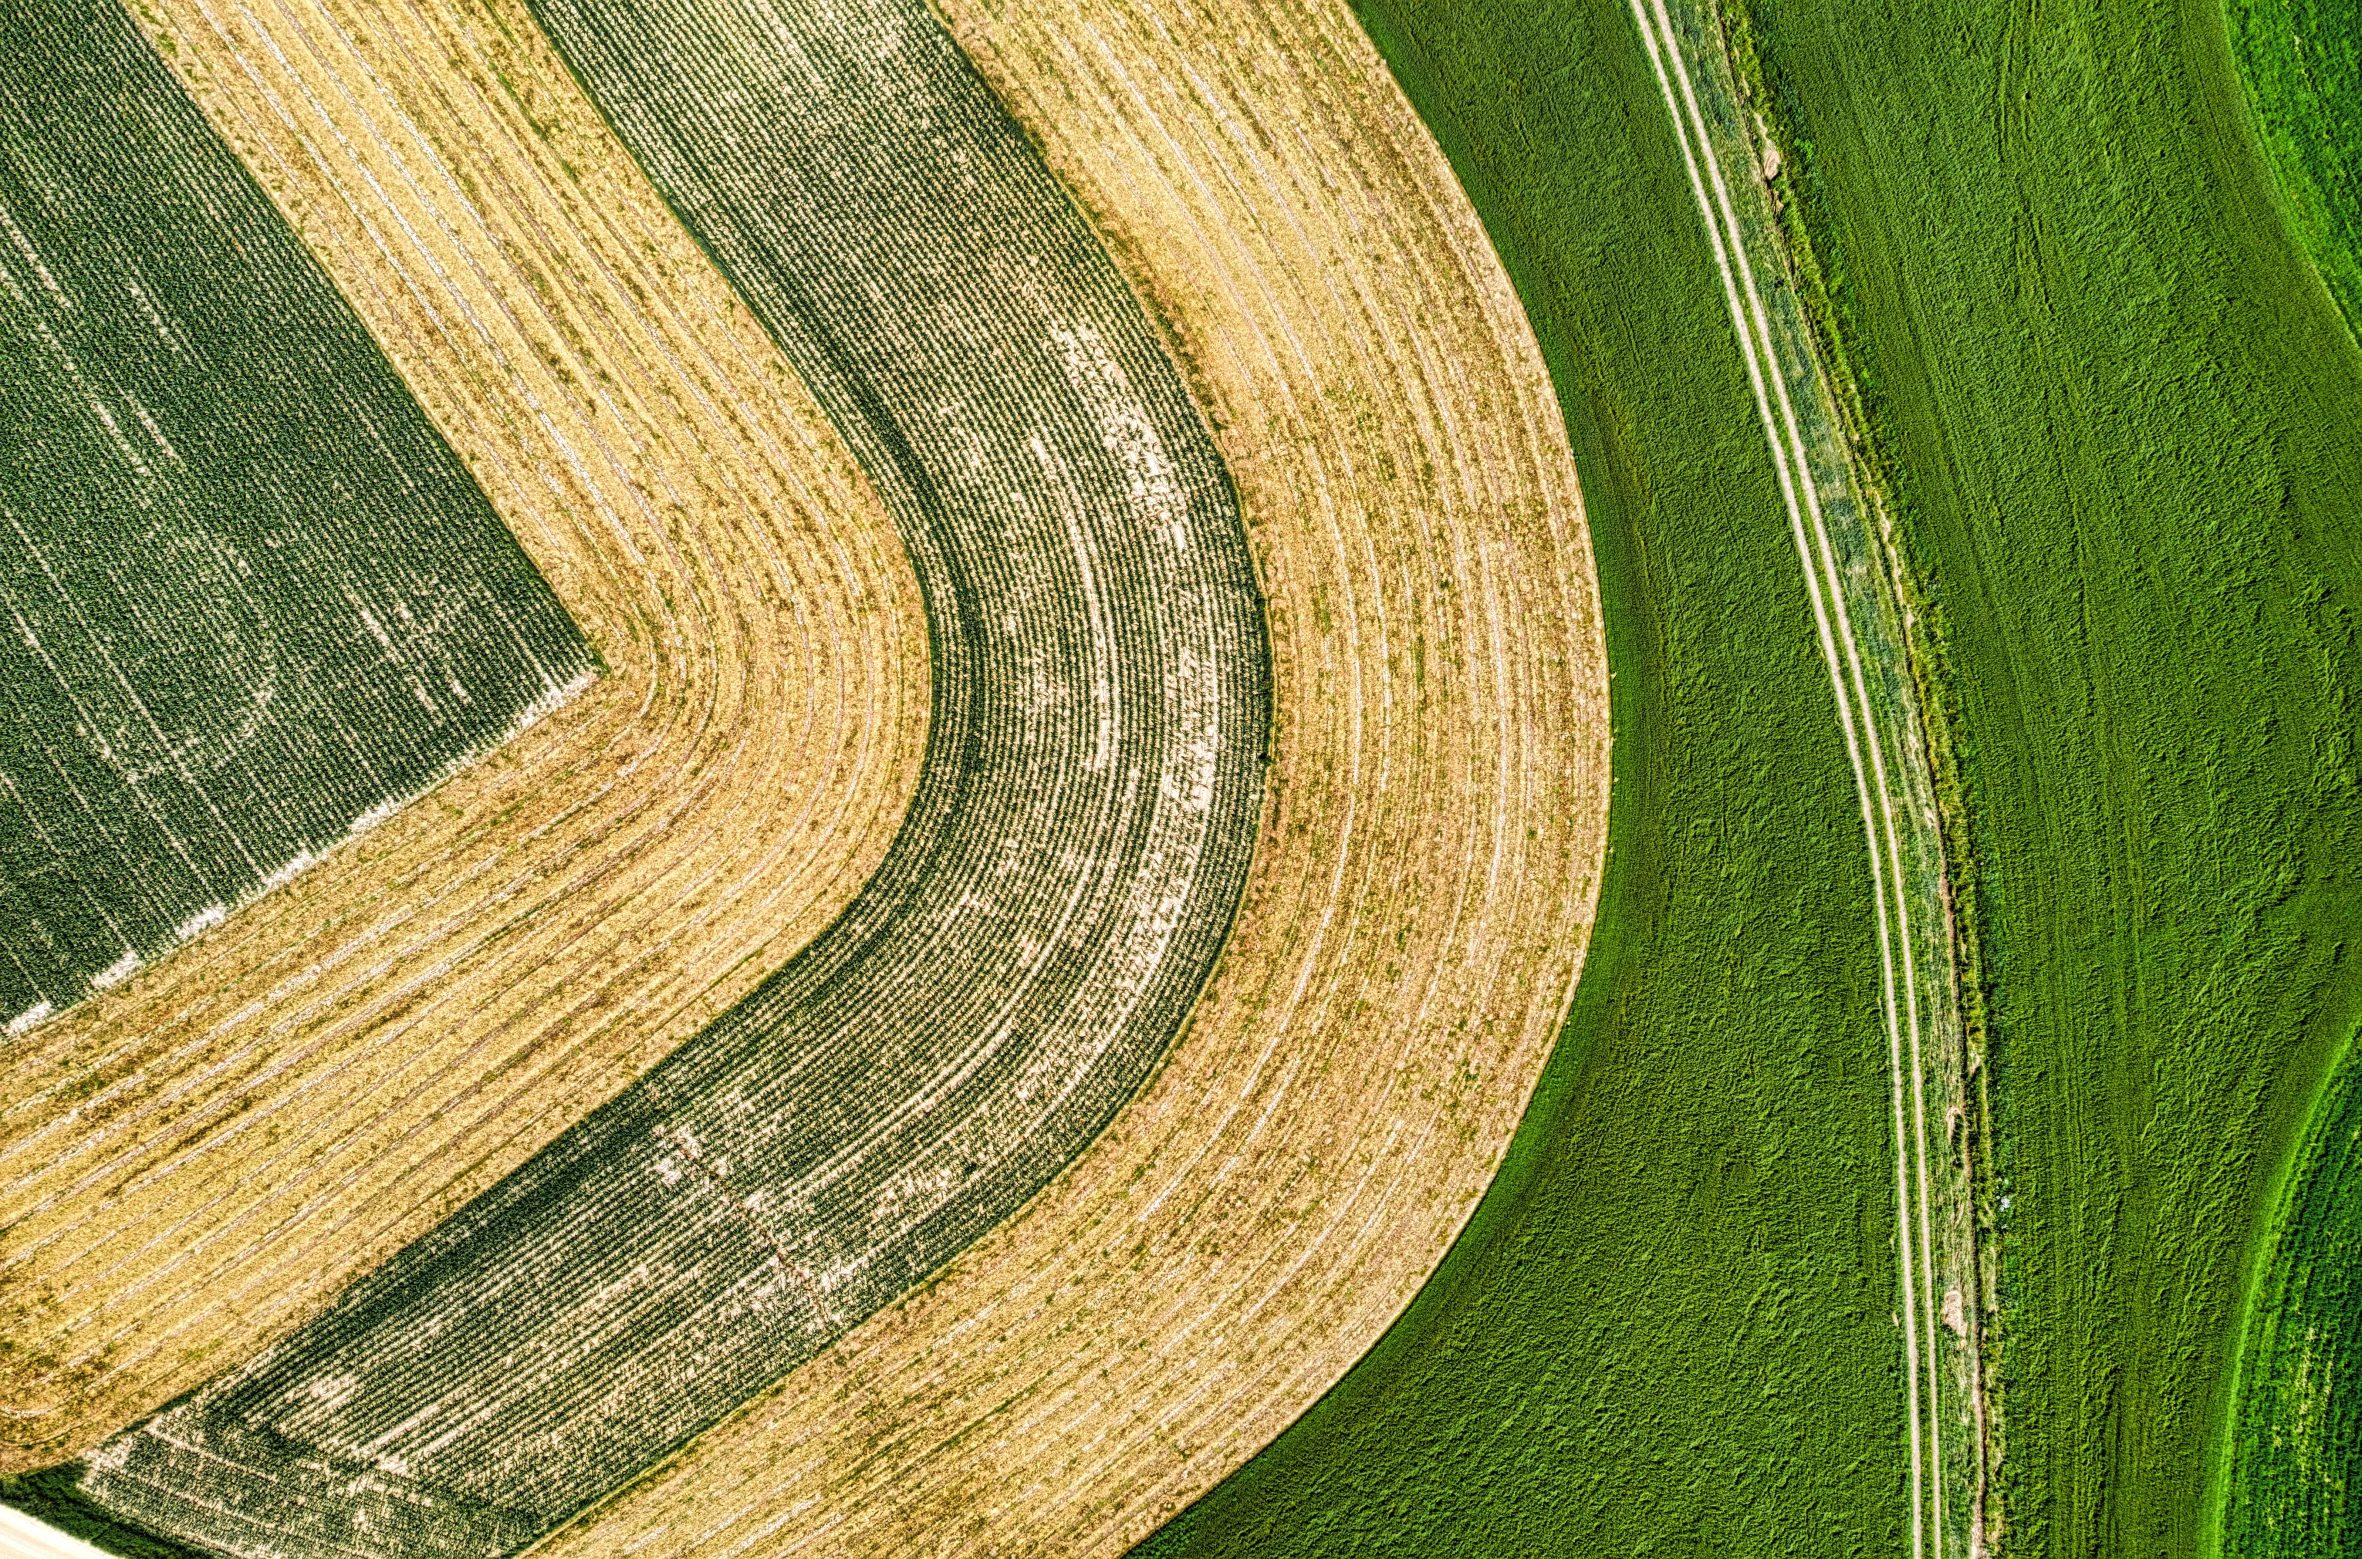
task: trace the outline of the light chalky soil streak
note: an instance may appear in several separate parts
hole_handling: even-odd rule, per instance
[[[1168,328],[1235,478],[1270,605],[1276,697],[1272,797],[1241,913],[1207,991],[1164,1067],[1066,1175],[932,1279],[614,1501],[546,1540],[547,1559],[1120,1553],[1251,1455],[1336,1382],[1418,1291],[1490,1182],[1564,1016],[1595,904],[1608,798],[1607,676],[1595,578],[1562,413],[1517,297],[1447,164],[1341,0],[965,0],[944,6],[959,39],[1047,153]]]
[[[594,662],[576,627],[314,263],[113,0],[67,0],[0,15],[0,688],[0,1020],[11,1040],[188,939],[589,683]]]
[[[1244,529],[1214,447],[1139,306],[1039,158],[923,7],[849,4],[545,12],[555,39],[692,229],[719,258],[834,415],[904,526],[926,600],[936,668],[928,760],[898,843],[845,918],[726,1017],[266,1356],[93,1453],[84,1490],[132,1523],[232,1553],[496,1554],[516,1547],[634,1476],[918,1281],[1029,1197],[1094,1136],[1154,1066],[1196,997],[1238,905],[1261,807],[1270,671]]]
[[[845,910],[883,861],[913,795],[926,739],[927,636],[916,575],[875,490],[768,336],[654,192],[525,15],[464,0],[142,1],[133,18],[368,329],[607,664],[607,675],[537,725],[182,948],[0,1050],[0,1471],[57,1466],[257,1354],[728,1010]]]

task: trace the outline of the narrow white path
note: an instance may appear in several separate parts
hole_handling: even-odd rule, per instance
[[[103,1550],[11,1508],[0,1506],[0,1559],[112,1559]]]
[[[1854,778],[1870,857],[1873,901],[1882,966],[1882,1004],[1889,1046],[1910,1447],[1912,1559],[1943,1555],[1940,1424],[1937,1410],[1937,1307],[1930,1290],[1934,1267],[1919,1001],[1900,832],[1862,659],[1843,596],[1838,559],[1830,540],[1801,428],[1779,364],[1767,313],[1745,250],[1744,233],[1664,0],[1629,0],[1681,145],[1691,188],[1706,228],[1798,550]]]

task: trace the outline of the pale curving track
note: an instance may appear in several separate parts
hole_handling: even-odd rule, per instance
[[[849,904],[884,856],[914,788],[929,704],[925,636],[915,576],[877,496],[774,347],[653,195],[530,28],[502,32],[471,9],[437,4],[337,5],[166,0],[136,10],[195,97],[302,234],[608,663],[610,675],[565,710],[158,965],[0,1053],[0,1332],[11,1345],[0,1380],[0,1435],[9,1467],[57,1462],[249,1354],[438,1221],[732,1004]]]
[[[1209,990],[1164,1068],[1103,1137],[1021,1215],[665,1467],[541,1546],[550,1555],[1114,1553],[1134,1542],[1265,1443],[1342,1373],[1416,1291],[1489,1181],[1558,1025],[1590,925],[1607,810],[1606,678],[1593,573],[1560,413],[1526,323],[1464,196],[1342,3],[1216,6],[1085,1],[950,6],[952,24],[1110,238],[1120,262],[1166,320],[1238,485],[1271,615],[1275,672],[1274,793],[1241,915]]]

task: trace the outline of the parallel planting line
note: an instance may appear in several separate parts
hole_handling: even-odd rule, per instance
[[[991,21],[963,12],[967,37],[1173,330],[1236,478],[1274,620],[1275,782],[1241,917],[1181,1043],[1113,1129],[1015,1219],[607,1510],[554,1537],[553,1551],[969,1553],[994,1544],[1091,1552],[1123,1547],[1236,1464],[1331,1384],[1415,1292],[1488,1182],[1560,1022],[1585,940],[1605,835],[1607,688],[1595,589],[1562,418],[1513,294],[1441,158],[1342,4],[1159,10],[1127,4],[1004,6]],[[561,88],[499,42],[537,37],[515,6],[354,11],[288,2],[321,49],[303,67],[317,103],[384,102],[480,164],[597,167]],[[366,246],[400,180],[302,160],[318,133],[280,135],[271,116],[294,96],[251,11],[219,15],[242,77],[210,97],[246,114],[278,177]],[[467,343],[467,320],[413,308],[442,285],[392,236],[345,265],[385,306],[372,328]],[[532,112],[485,125],[467,98],[487,53]],[[594,222],[608,194],[566,206],[553,222]],[[224,57],[211,37],[182,34],[179,59]],[[427,373],[431,406],[469,407]]]
[[[1415,1294],[1489,1183],[1564,1013],[1596,890],[1606,795],[1606,683],[1597,601],[1563,416],[1516,298],[1450,169],[1343,3],[1024,0],[945,7],[959,39],[1075,192],[1169,330],[1236,479],[1271,610],[1276,688],[1273,796],[1242,912],[1207,995],[1157,1077],[1096,1144],[1015,1219],[630,1492],[551,1538],[541,1552],[569,1556],[1106,1554],[1120,1552],[1228,1473],[1332,1386]]]
[[[1869,853],[1881,965],[1881,1006],[1889,1040],[1910,1468],[1912,1554],[1945,1555],[1942,1428],[1943,1380],[1939,1362],[1930,1158],[1927,1138],[1923,1028],[1905,857],[1883,741],[1811,462],[1746,248],[1746,237],[1664,0],[1630,0],[1678,138],[1692,192],[1706,229],[1794,536],[1856,786]]]
[[[106,90],[192,120],[189,96],[246,161],[245,172],[200,122],[194,143],[293,226],[608,665],[607,677],[523,736],[163,960],[0,1051],[0,1324],[14,1346],[0,1375],[0,1466],[41,1466],[72,1456],[255,1351],[512,1167],[730,1005],[849,903],[886,851],[915,783],[927,709],[925,639],[915,578],[879,501],[800,384],[528,29],[470,28],[430,5],[375,5],[353,30],[317,6],[240,7],[179,0],[138,12],[163,40],[162,61],[120,7],[97,2],[47,13],[89,34],[84,52],[112,62]]]
[[[215,1552],[317,1559],[494,1555],[515,1550],[630,1481],[926,1277],[1043,1187],[1137,1090],[1189,1013],[1234,917],[1262,812],[1271,689],[1260,602],[1235,497],[1208,434],[1139,305],[1029,144],[923,6],[840,0],[785,9],[550,2],[539,10],[579,79],[820,400],[895,515],[922,587],[934,676],[928,749],[910,811],[879,869],[836,923],[715,1022],[296,1332],[85,1458],[79,1491],[119,1520]],[[400,156],[398,194],[455,237]],[[327,80],[300,84],[315,106],[348,89]],[[455,243],[450,273],[489,262]]]
[[[198,935],[589,686],[594,661],[580,634],[348,309],[110,0],[84,0],[0,19],[0,415],[11,453],[0,473],[0,683],[10,694],[0,727],[0,1026],[13,1041]]]

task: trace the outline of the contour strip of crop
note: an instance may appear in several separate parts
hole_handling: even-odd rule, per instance
[[[1794,292],[1786,287],[1763,181],[1744,179],[1735,195],[1725,166],[1758,169],[1762,156],[1740,114],[1726,59],[1706,11],[1684,4],[1678,21],[1664,0],[1630,0],[1683,154],[1776,468],[1859,795],[1882,965],[1881,1000],[1890,1046],[1913,1555],[1982,1554],[1985,1544],[1983,1411],[1973,1308],[1978,1294],[1967,1152],[1965,1050],[1959,1027],[1940,830],[1905,646],[1904,621],[1886,550],[1854,485],[1836,412]],[[1941,1157],[1930,1150],[1927,1097],[1933,1089],[1947,1140]],[[1961,1432],[1945,1447],[1946,1420]]]
[[[76,0],[0,16],[0,538],[0,687],[0,1019],[9,1042],[201,932],[589,685],[594,661],[572,623],[311,258],[173,81],[115,0]]]
[[[1091,213],[1168,327],[1237,481],[1272,619],[1276,698],[1272,798],[1239,920],[1188,1030],[1143,1093],[1046,1193],[911,1295],[540,1551],[568,1555],[1118,1553],[1238,1465],[1331,1385],[1410,1300],[1488,1184],[1563,1016],[1597,888],[1606,804],[1606,679],[1596,591],[1562,416],[1516,297],[1441,156],[1343,4],[1043,3],[951,7],[953,29]]]
[[[538,9],[577,76],[829,410],[903,529],[927,606],[935,691],[927,754],[907,821],[877,873],[843,917],[730,1012],[298,1332],[87,1458],[82,1493],[130,1524],[219,1552],[258,1555],[493,1555],[516,1549],[644,1470],[902,1293],[1033,1195],[1129,1100],[1183,1022],[1235,914],[1261,812],[1270,675],[1255,579],[1235,501],[1212,442],[1150,323],[1064,193],[935,18],[915,3],[551,4]]]
[[[879,498],[777,351],[641,177],[537,35],[441,4],[233,6],[178,0],[138,14],[173,71],[319,260],[610,667],[607,678],[518,739],[158,964],[27,1036],[0,1059],[0,1425],[8,1467],[57,1463],[252,1354],[520,1162],[734,1002],[847,905],[881,860],[913,793],[927,712],[926,640],[915,579]]]

